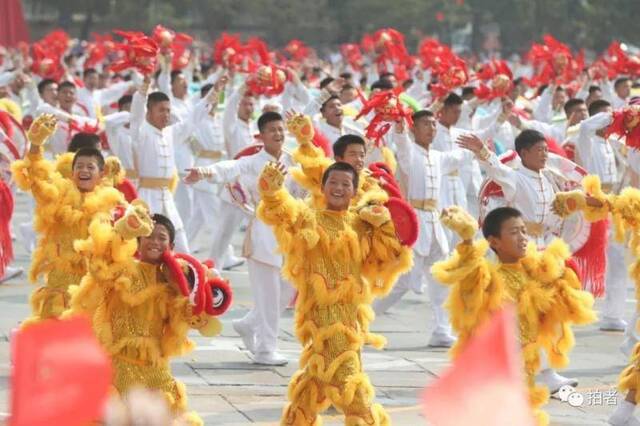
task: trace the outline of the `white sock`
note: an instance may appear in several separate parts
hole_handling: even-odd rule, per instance
[[[635,409],[636,405],[630,402],[623,399],[619,403],[616,409],[609,419],[609,422],[614,425],[622,425],[632,416]]]

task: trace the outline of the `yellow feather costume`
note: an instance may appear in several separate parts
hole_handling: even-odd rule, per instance
[[[640,190],[630,187],[623,189],[619,195],[613,194],[604,194],[601,189],[600,181],[597,176],[588,176],[583,179],[584,192],[576,191],[558,194],[554,203],[561,212],[568,214],[578,210],[589,212],[590,216],[585,215],[590,220],[598,220],[598,218],[606,218],[610,213],[615,227],[615,239],[622,242],[628,238],[630,250],[636,259],[629,268],[629,274],[635,283],[636,297],[638,304],[636,309],[640,309]],[[633,349],[629,364],[621,373],[619,377],[618,387],[621,392],[635,391],[635,403],[640,404],[640,342]],[[583,193],[587,193],[602,203],[602,207],[588,207]],[[571,209],[566,208],[568,199],[574,200]],[[635,324],[636,329],[639,324]]]
[[[295,318],[296,334],[303,346],[299,370],[291,379],[288,393],[290,404],[284,409],[281,425],[321,425],[319,414],[332,405],[344,414],[348,425],[389,425],[389,419],[381,405],[371,403],[374,391],[366,374],[362,371],[360,350],[366,343],[380,349],[385,343],[384,337],[369,333],[369,324],[374,315],[370,305],[373,298],[386,295],[399,275],[411,268],[412,253],[410,248],[403,247],[397,239],[388,211],[380,205],[364,204],[358,210],[338,211],[311,208],[303,201],[294,199],[281,186],[283,177],[273,165],[267,165],[261,176],[260,183],[262,200],[257,209],[258,217],[272,227],[285,261],[282,272],[298,291]]]
[[[41,148],[34,144],[31,151],[24,159],[14,162],[11,167],[13,178],[21,190],[31,192],[36,202],[34,224],[39,236],[37,247],[33,254],[29,279],[35,283],[39,277],[43,276],[46,284],[33,291],[30,300],[33,315],[22,324],[27,325],[46,319],[58,317],[68,306],[69,297],[67,292],[68,286],[79,283],[86,270],[83,257],[73,250],[73,240],[87,238],[89,223],[97,213],[111,211],[115,206],[125,203],[122,195],[115,189],[107,185],[102,185],[88,193],[80,192],[72,180],[65,177],[55,170],[53,164],[43,158]]]
[[[335,161],[325,156],[323,150],[313,145],[312,140],[314,136],[313,126],[310,117],[302,115],[296,115],[287,122],[288,131],[296,137],[299,146],[292,152],[292,158],[301,166],[291,170],[291,174],[295,181],[311,195],[312,205],[317,208],[325,208],[324,197],[321,189],[323,172]],[[365,195],[374,192],[379,193],[378,197],[383,197],[385,202],[388,198],[387,194],[379,185],[377,179],[373,177],[368,169],[364,169],[360,173],[356,196],[352,199],[352,205],[359,204]],[[395,160],[390,166],[395,170]],[[389,152],[392,159],[394,153]]]
[[[103,346],[111,357],[114,371],[113,385],[119,394],[123,394],[133,387],[141,386],[163,392],[172,410],[179,415],[188,415],[191,425],[201,425],[202,421],[193,413],[187,413],[187,400],[184,385],[172,377],[169,362],[171,357],[184,355],[192,350],[195,344],[187,338],[189,329],[194,327],[207,336],[218,334],[221,329],[219,319],[203,314],[195,316],[188,298],[180,293],[169,272],[164,266],[141,262],[133,258],[137,248],[136,234],[129,235],[121,231],[120,225],[130,218],[126,215],[112,226],[109,215],[96,216],[90,226],[88,239],[75,241],[76,251],[87,259],[88,271],[79,285],[71,288],[71,309],[64,315],[87,314],[91,317],[95,333]],[[151,221],[145,213],[139,221],[149,223],[148,229],[152,229]]]
[[[545,349],[552,367],[561,368],[568,364],[568,353],[574,345],[574,337],[570,326],[592,323],[596,318],[593,308],[593,298],[590,293],[581,290],[581,283],[572,269],[565,266],[565,262],[570,256],[568,248],[562,240],[555,240],[543,251],[539,252],[534,244],[530,244],[525,257],[515,264],[492,263],[485,258],[489,244],[485,239],[474,243],[464,242],[459,244],[450,258],[432,265],[433,276],[441,283],[450,287],[450,293],[447,303],[451,316],[451,323],[459,338],[450,351],[453,357],[460,353],[475,330],[506,303],[513,302],[517,309],[522,350],[530,403],[540,426],[548,424],[548,416],[539,408],[548,401],[548,389],[535,384],[534,377],[540,366],[540,350]],[[475,220],[466,214],[453,220],[443,221],[446,225],[462,235],[461,228],[471,226],[466,222]]]

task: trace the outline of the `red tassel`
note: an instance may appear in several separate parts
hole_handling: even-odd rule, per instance
[[[332,149],[331,144],[329,140],[318,128],[314,126],[314,136],[312,141],[313,145],[317,147],[322,149],[326,157],[331,158],[332,156]]]
[[[606,259],[606,251],[608,243],[608,234],[609,224],[607,219],[591,223],[590,233],[588,239],[581,249],[574,253],[573,258],[582,278],[583,288],[591,292],[596,297],[602,297],[605,292],[605,274],[607,262]]]
[[[0,206],[3,206],[0,209],[0,278],[4,276],[6,267],[10,264],[14,257],[10,231],[10,224],[12,215],[14,208],[14,199],[10,187],[2,180],[0,180]]]

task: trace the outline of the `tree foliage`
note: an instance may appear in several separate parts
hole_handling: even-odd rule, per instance
[[[551,33],[559,39],[576,47],[601,50],[614,38],[633,44],[640,44],[640,34],[636,29],[635,17],[640,16],[640,0],[393,0],[107,0],[26,0],[27,7],[37,5],[57,12],[59,23],[79,36],[83,33],[119,28],[150,30],[155,24],[160,23],[203,36],[216,37],[222,30],[262,36],[275,46],[281,46],[290,39],[297,38],[317,47],[330,46],[349,41],[358,41],[364,33],[383,27],[393,27],[406,33],[410,47],[423,35],[437,35],[447,42],[453,32],[471,23],[473,27],[472,39],[474,48],[480,47],[483,39],[483,29],[497,24],[504,52],[521,52],[545,33]],[[92,17],[86,25],[70,20],[74,13]]]

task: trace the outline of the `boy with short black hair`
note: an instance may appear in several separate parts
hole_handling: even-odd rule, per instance
[[[530,245],[525,222],[520,211],[509,207],[503,207],[492,210],[486,217],[482,228],[485,239],[473,242],[473,238],[477,230],[477,221],[461,208],[455,206],[442,211],[441,221],[459,235],[462,241],[448,260],[436,263],[431,270],[437,280],[451,288],[448,303],[452,324],[458,335],[458,340],[450,353],[455,357],[461,352],[474,331],[507,303],[514,302],[517,308],[522,351],[530,401],[539,425],[548,424],[548,416],[539,409],[548,399],[548,389],[544,386],[535,386],[535,375],[540,367],[540,352],[544,348],[552,366],[558,368],[568,365],[568,353],[574,344],[572,324],[581,325],[593,322],[596,318],[591,294],[582,290],[580,281],[574,271],[566,264],[570,256],[568,248],[562,240],[557,239],[548,245],[544,251],[538,251],[534,243]],[[486,257],[486,252],[489,247],[495,252],[499,262],[491,262]]]
[[[385,342],[383,337],[369,333],[369,322],[374,318],[370,306],[372,299],[388,293],[398,276],[411,266],[411,249],[401,245],[395,233],[395,228],[389,212],[373,194],[367,194],[357,207],[351,206],[358,182],[358,172],[345,162],[337,162],[326,168],[321,180],[325,207],[315,208],[300,200],[294,199],[283,186],[285,171],[283,166],[273,163],[267,164],[261,172],[259,183],[261,199],[257,214],[259,218],[273,228],[279,247],[285,258],[283,273],[298,290],[295,319],[296,333],[304,348],[299,370],[293,377],[289,385],[290,404],[284,409],[281,425],[315,425],[321,422],[319,415],[331,405],[344,414],[346,425],[388,425],[390,419],[380,404],[371,404],[375,392],[361,366],[360,353],[363,345],[370,344],[380,349]]]
[[[40,235],[36,250],[33,255],[30,274],[30,281],[35,282],[40,276],[44,277],[45,285],[35,290],[31,296],[32,315],[24,324],[32,323],[51,318],[56,318],[68,307],[69,297],[67,290],[70,285],[77,284],[86,271],[85,259],[73,250],[73,244],[76,239],[86,238],[89,224],[97,213],[109,211],[117,205],[124,204],[122,196],[116,189],[102,184],[104,173],[104,159],[98,150],[90,148],[80,149],[74,156],[72,162],[71,175],[66,177],[54,170],[54,165],[44,159],[42,146],[56,129],[56,118],[46,114],[36,118],[29,131],[30,151],[24,160],[16,161],[12,166],[13,177],[22,190],[31,192],[36,202],[35,215],[35,229]]]

